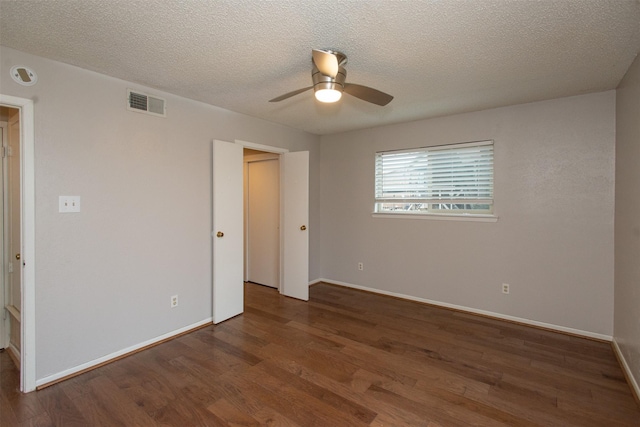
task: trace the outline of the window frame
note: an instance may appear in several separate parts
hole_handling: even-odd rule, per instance
[[[443,219],[494,222],[498,219],[495,215],[494,183],[495,169],[495,142],[491,140],[483,140],[405,149],[379,151],[375,153],[374,168],[374,209],[372,215],[376,217],[424,219]],[[382,179],[384,156],[388,156],[387,163],[391,171],[386,171],[389,176],[395,172],[398,176],[393,184],[393,178],[386,183]],[[463,205],[462,209],[436,209],[433,205],[448,205]],[[460,166],[460,161],[466,157],[471,159],[474,166]],[[434,172],[439,160],[444,159],[444,172]],[[412,162],[412,166],[405,169],[400,166],[393,166],[394,161],[398,164]],[[472,205],[488,205],[487,209],[464,208]],[[385,209],[384,205],[405,205],[398,209]],[[456,189],[464,190],[464,195],[453,195]],[[389,192],[398,194],[389,197]],[[443,183],[442,176],[447,178]],[[486,149],[475,147],[491,147]]]

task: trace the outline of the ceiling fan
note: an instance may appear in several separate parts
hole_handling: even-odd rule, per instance
[[[327,103],[336,102],[341,98],[343,91],[362,100],[378,105],[385,106],[393,99],[393,96],[369,87],[361,85],[349,83],[345,83],[346,77],[346,71],[344,67],[347,62],[347,56],[341,52],[329,49],[312,49],[312,60],[313,64],[312,73],[312,77],[313,85],[293,91],[272,99],[268,102],[278,102],[294,96],[313,88],[317,100]]]

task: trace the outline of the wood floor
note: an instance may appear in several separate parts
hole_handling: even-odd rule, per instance
[[[404,426],[640,426],[640,412],[609,345],[498,321],[320,283],[311,288],[309,304],[280,296],[275,290],[255,285],[246,285],[246,313],[217,326],[207,327],[26,396],[18,393],[18,375],[7,353],[0,354],[0,426],[159,426]]]

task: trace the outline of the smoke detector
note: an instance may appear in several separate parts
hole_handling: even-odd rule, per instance
[[[35,85],[38,79],[37,75],[34,71],[27,67],[23,66],[15,66],[11,68],[10,73],[13,80],[19,84],[25,86],[30,86]]]

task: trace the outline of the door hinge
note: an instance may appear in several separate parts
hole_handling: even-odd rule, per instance
[[[8,147],[2,147],[2,158],[4,158],[8,157]]]

